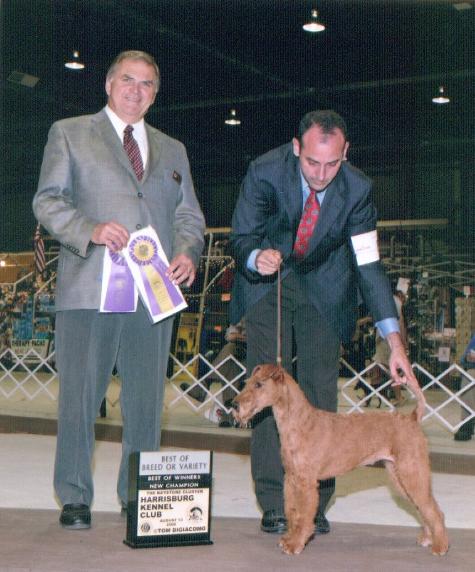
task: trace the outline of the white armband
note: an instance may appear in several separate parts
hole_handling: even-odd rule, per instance
[[[378,246],[377,231],[373,229],[373,231],[368,232],[357,235],[351,237],[351,239],[357,262],[357,265],[360,266],[374,262],[380,259]]]

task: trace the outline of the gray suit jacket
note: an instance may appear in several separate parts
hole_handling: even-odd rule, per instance
[[[149,150],[147,165],[142,181],[138,182],[122,143],[103,109],[97,114],[62,120],[52,124],[45,149],[38,188],[33,201],[33,210],[38,220],[61,245],[56,292],[56,309],[98,309],[100,302],[103,257],[105,247],[92,244],[90,238],[96,224],[113,220],[123,225],[131,232],[149,225],[154,228],[169,259],[180,253],[187,254],[197,265],[204,243],[203,236],[205,227],[204,218],[195,195],[185,148],[181,143],[146,124]]]

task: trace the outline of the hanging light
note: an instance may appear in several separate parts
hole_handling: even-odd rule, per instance
[[[80,70],[85,68],[85,66],[79,59],[79,53],[78,51],[74,51],[72,60],[69,61],[65,63],[65,67],[69,69],[76,70]]]
[[[432,102],[438,104],[445,104],[450,102],[450,100],[445,93],[444,88],[443,86],[440,86],[438,90],[438,94],[432,98]]]
[[[225,124],[230,125],[240,125],[241,123],[240,119],[237,117],[236,110],[231,108],[229,116],[225,119]]]
[[[305,31],[313,33],[320,32],[325,30],[325,26],[322,24],[318,22],[318,12],[316,9],[312,9],[311,12],[311,17],[309,21],[302,26]]]

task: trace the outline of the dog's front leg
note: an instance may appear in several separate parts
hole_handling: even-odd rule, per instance
[[[314,517],[316,513],[318,502],[318,491],[316,481],[307,479],[286,473],[284,485],[284,493],[285,513],[287,521],[288,531],[280,540],[279,544],[283,551],[288,554],[297,554],[301,552],[310,538],[314,533]]]

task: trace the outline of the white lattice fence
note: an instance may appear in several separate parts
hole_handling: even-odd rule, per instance
[[[57,397],[57,383],[53,383],[57,378],[57,373],[54,367],[54,352],[44,358],[38,352],[33,349],[29,349],[26,353],[20,356],[10,349],[5,349],[0,355],[0,394],[9,399],[16,397],[19,393],[28,399],[33,400],[40,395],[48,397],[54,401]]]
[[[454,363],[438,375],[434,376],[418,363],[413,363],[412,367],[418,378],[426,399],[426,412],[422,421],[435,420],[452,432],[456,432],[466,421],[475,418],[475,412],[465,399],[469,391],[475,391],[475,378],[466,371]],[[381,400],[381,407],[392,410],[396,408],[387,395],[387,391],[390,387],[392,382],[390,378],[377,388],[373,387],[369,381],[371,371],[377,367],[388,374],[388,369],[378,363],[373,363],[360,372],[356,372],[350,365],[345,362],[346,367],[355,375],[346,381],[341,389],[341,397],[349,406],[349,412],[358,411],[363,412],[372,398],[376,397]],[[356,387],[358,383],[363,384],[366,389],[361,397],[357,394]],[[454,377],[460,378],[464,383],[460,384],[454,381]],[[405,387],[413,399],[414,397],[409,388]],[[459,386],[458,389],[451,389],[453,385]],[[465,414],[462,421],[461,414],[463,410]]]
[[[214,421],[220,420],[214,412],[218,411],[221,415],[229,414],[231,410],[230,403],[239,392],[244,382],[246,374],[246,368],[234,355],[229,355],[219,362],[213,364],[203,356],[199,354],[186,364],[182,364],[172,354],[170,355],[176,370],[169,380],[176,395],[169,404],[170,409],[179,403],[186,402],[187,406],[196,411],[203,411],[204,415]]]
[[[174,355],[169,354],[174,369],[168,380],[174,396],[168,405],[171,409],[178,404],[185,404],[190,410],[209,414],[210,407],[217,407],[229,414],[231,409],[230,403],[235,395],[239,393],[246,374],[246,367],[231,354],[218,363],[211,363],[205,356],[198,354],[185,364],[181,363]],[[467,402],[466,398],[468,391],[475,391],[475,378],[455,363],[436,376],[417,363],[412,365],[428,401],[424,421],[434,420],[453,433],[457,431],[464,422],[475,418],[475,411]],[[31,401],[41,397],[56,400],[58,391],[57,374],[54,364],[54,351],[44,358],[32,348],[20,357],[11,349],[4,349],[0,355],[0,396],[7,400],[21,397]],[[367,410],[367,404],[374,396],[381,400],[381,408],[391,410],[395,408],[387,394],[387,390],[391,384],[391,378],[375,389],[368,380],[374,367],[388,373],[384,366],[374,363],[358,373],[346,361],[342,359],[342,363],[354,376],[346,380],[341,387],[340,403],[343,409],[349,412]],[[112,407],[118,403],[118,386],[115,392],[108,393],[107,400]],[[362,395],[358,394],[358,385],[365,388]],[[462,386],[453,379],[463,379]],[[465,412],[463,421],[461,411]]]

